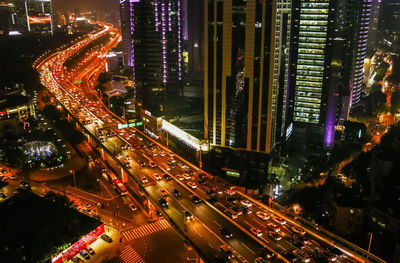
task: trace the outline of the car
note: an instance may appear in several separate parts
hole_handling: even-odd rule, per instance
[[[294,232],[301,235],[305,235],[306,232],[305,231],[303,228],[296,226],[292,226],[292,228],[293,232]]]
[[[286,220],[280,217],[276,216],[274,216],[273,218],[273,222],[274,221],[279,224],[283,225],[286,224]]]
[[[262,211],[257,211],[256,214],[257,217],[261,218],[261,219],[266,221],[267,220],[270,218],[270,214],[266,213],[268,212]]]
[[[214,187],[213,190],[219,195],[223,194],[223,192],[220,188],[216,187]]]
[[[131,168],[131,166],[130,162],[125,162],[125,167],[127,168]]]
[[[303,251],[301,250],[295,249],[297,250],[293,250],[293,254],[298,255],[301,259],[302,257],[302,261],[308,263],[306,262],[310,262],[311,259],[309,255]]]
[[[95,252],[92,248],[88,246],[85,250],[85,251],[91,255],[94,255],[95,253]]]
[[[234,211],[239,217],[239,215],[243,215],[243,208],[239,206],[230,206],[230,209]]]
[[[268,228],[273,232],[277,232],[281,231],[280,227],[276,224],[271,222],[270,221],[267,225]]]
[[[155,157],[157,156],[157,152],[155,151],[154,150],[152,154],[154,158]]]
[[[170,157],[174,157],[174,153],[173,152],[169,152],[168,154]]]
[[[10,175],[9,178],[13,180],[16,180],[17,178],[17,176],[13,174],[14,175]]]
[[[152,175],[154,176],[154,178],[158,181],[159,181],[163,178],[158,174],[156,173]]]
[[[261,257],[257,257],[254,262],[257,263],[267,263],[270,262]]]
[[[165,152],[164,151],[160,151],[159,155],[163,157],[165,156]]]
[[[337,261],[337,256],[334,254],[330,252],[324,252],[326,253],[322,253],[322,256],[327,259],[331,262],[333,262]]]
[[[191,197],[191,201],[195,204],[201,204],[202,202],[202,201],[198,196],[194,195]]]
[[[210,189],[206,191],[206,194],[210,196],[215,196],[216,194],[216,192],[212,189]]]
[[[162,217],[163,216],[161,212],[157,210],[155,210],[155,212],[158,217]]]
[[[6,198],[7,197],[4,193],[0,193],[0,198]]]
[[[225,258],[229,259],[229,260],[235,257],[234,253],[233,252],[230,248],[229,246],[225,244],[220,246],[220,250],[221,250]]]
[[[130,203],[132,204],[129,204],[129,206],[131,210],[132,211],[136,211],[137,209],[137,208],[134,204]]]
[[[241,204],[247,207],[251,207],[252,205],[252,203],[248,200],[244,199],[240,201]]]
[[[99,140],[101,143],[104,143],[105,141],[104,137],[100,137]]]
[[[200,177],[198,178],[205,179],[207,177],[205,173],[201,172],[201,174],[200,172],[198,176]]]
[[[20,186],[25,187],[29,187],[29,184],[25,181],[21,181]]]
[[[79,253],[84,259],[89,260],[90,259],[90,255],[83,250],[80,250]]]
[[[199,179],[198,182],[199,184],[206,185],[207,183],[205,179]]]
[[[171,157],[169,160],[171,163],[175,163],[177,161],[175,159]]]
[[[172,166],[168,165],[166,167],[165,165],[165,169],[168,171],[171,171],[171,167]]]
[[[271,251],[269,250],[264,247],[263,247],[259,249],[259,253],[258,253],[261,257],[269,259],[273,258],[276,255]]]
[[[191,175],[187,173],[185,173],[182,175],[184,179],[188,180],[191,179]]]
[[[180,197],[181,195],[181,194],[178,190],[174,188],[172,191],[173,195],[177,197]]]
[[[138,163],[141,167],[145,167],[146,165],[146,163],[144,161],[140,160],[139,159]]]
[[[186,168],[188,167],[184,164],[179,162],[178,164],[177,162],[177,166],[182,169]]]
[[[226,237],[224,238],[229,239],[233,237],[233,235],[227,228],[221,227],[219,230],[219,231],[223,237]]]
[[[207,202],[211,203],[209,204],[214,204],[218,201],[216,197],[214,196],[207,198]]]
[[[227,202],[231,203],[232,204],[236,204],[237,203],[237,199],[233,197],[229,196],[231,197],[228,197],[226,198]]]
[[[275,232],[273,234],[272,232],[269,236],[276,241],[278,241],[282,239],[282,236]]]
[[[152,168],[154,168],[158,166],[153,162],[149,162],[149,166]]]
[[[187,184],[190,188],[195,189],[197,188],[197,185],[193,182],[189,181],[188,183],[187,181]]]
[[[253,227],[251,229],[250,227],[250,232],[254,234],[255,236],[260,237],[263,235],[262,231],[260,229]]]
[[[183,216],[186,221],[189,221],[193,219],[193,215],[189,212],[185,210],[184,212],[183,210]]]
[[[159,191],[162,197],[167,197],[168,195],[168,194],[165,189],[161,188],[160,187]]]
[[[143,175],[141,175],[140,178],[142,184],[144,184],[148,183],[148,179]]]
[[[242,208],[243,214],[251,214],[252,212],[252,210],[248,207],[244,207]]]
[[[80,257],[76,256],[71,259],[73,263],[79,263],[84,262]]]
[[[300,249],[304,249],[306,247],[304,243],[302,241],[298,240],[293,240],[292,243],[294,246]]]
[[[164,179],[168,181],[172,180],[172,178],[169,174],[165,173],[166,174],[163,174]]]
[[[161,199],[160,197],[159,202],[162,207],[168,207],[168,203],[166,199],[162,198]]]
[[[177,174],[179,175],[176,175],[177,179],[181,181],[184,180],[183,176],[181,174]]]
[[[108,235],[104,234],[103,234],[99,237],[108,243],[112,243],[113,241]]]

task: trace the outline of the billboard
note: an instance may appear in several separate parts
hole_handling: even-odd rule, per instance
[[[51,15],[44,15],[42,16],[28,16],[29,25],[30,24],[42,24],[51,23]]]

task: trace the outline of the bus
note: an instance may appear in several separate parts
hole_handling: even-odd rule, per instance
[[[118,192],[121,196],[125,195],[127,194],[127,190],[123,183],[112,173],[106,173],[107,176],[109,180],[113,185],[114,187]]]
[[[123,183],[118,179],[114,179],[113,181],[113,185],[114,185],[121,196],[125,195],[127,194],[127,190]]]

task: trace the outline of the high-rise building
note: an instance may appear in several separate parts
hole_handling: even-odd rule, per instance
[[[318,136],[304,136],[305,140],[314,140],[310,144],[331,147],[334,141],[335,127],[340,121],[346,120],[351,102],[356,103],[360,100],[363,76],[363,62],[365,57],[368,31],[368,24],[370,12],[370,0],[323,0],[319,1],[305,0],[293,2],[290,63],[289,104],[286,125],[286,135],[290,135],[292,131],[301,131],[310,130]]]
[[[354,106],[360,102],[362,90],[362,85],[364,77],[364,60],[366,56],[369,27],[371,8],[371,0],[353,0],[349,1],[348,12],[346,21],[347,33],[347,44],[349,56],[346,54],[345,60],[346,64],[344,65],[345,73],[348,72],[345,66],[351,64],[349,83],[342,83],[351,89],[351,105]]]
[[[291,0],[242,0],[238,1],[228,0],[221,1],[213,0],[204,0],[204,108],[204,135],[212,146],[225,147],[269,154],[275,145],[277,131],[281,128],[285,113],[286,97],[287,70],[290,30]]]
[[[372,0],[371,3],[371,9],[369,23],[369,30],[368,35],[367,50],[372,51],[372,52],[376,49],[377,45],[377,39],[379,28],[378,29],[379,24],[379,20],[382,0]]]
[[[120,1],[121,24],[124,50],[125,59],[124,64],[133,68],[133,76],[138,99],[142,101],[142,107],[157,116],[162,115],[165,100],[170,96],[178,94],[183,73],[182,63],[183,59],[182,53],[183,31],[183,7],[182,0],[131,1]]]

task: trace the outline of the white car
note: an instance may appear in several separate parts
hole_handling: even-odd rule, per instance
[[[273,232],[277,232],[281,231],[280,227],[278,225],[274,223],[271,223],[271,222],[267,224],[268,228]]]
[[[162,151],[158,154],[162,157],[165,156],[165,152],[163,151]]]
[[[184,173],[183,176],[183,178],[187,180],[191,179],[191,175],[187,173]]]
[[[169,152],[168,154],[170,157],[174,157],[174,153],[173,152]]]
[[[131,210],[132,211],[136,211],[137,209],[137,207],[133,204],[129,204],[129,206]]]
[[[184,178],[181,174],[177,174],[179,175],[176,175],[177,179],[181,181],[185,179]]]
[[[251,207],[252,205],[252,204],[249,200],[243,199],[245,200],[241,200],[241,204],[247,207]]]
[[[158,181],[160,181],[162,178],[160,174],[155,173],[154,175],[153,173],[154,178]]]
[[[270,218],[270,215],[267,213],[263,211],[257,211],[256,214],[257,217],[261,218],[261,219],[266,221],[267,220]]]
[[[195,189],[197,188],[197,185],[193,182],[189,181],[187,184],[190,188]]]
[[[249,230],[256,236],[259,237],[261,237],[263,234],[260,229],[253,227]]]
[[[142,176],[144,175],[140,176],[140,181],[141,179],[142,184],[144,184],[148,183],[148,179],[144,176]]]
[[[276,223],[283,225],[286,224],[286,220],[280,217],[274,216],[273,219]]]

